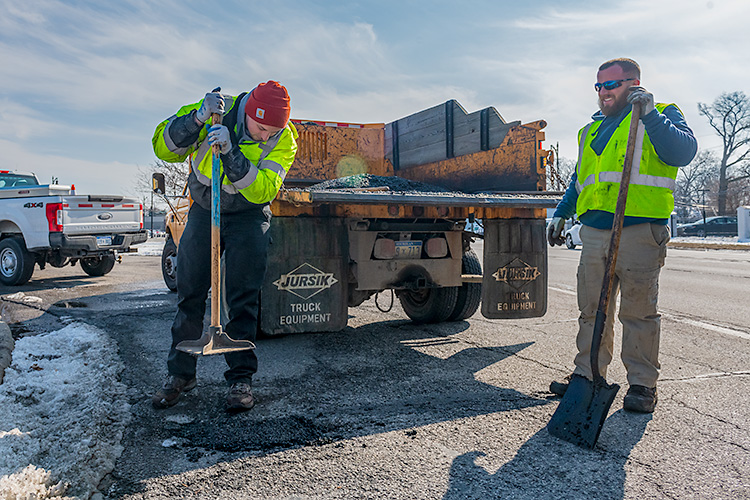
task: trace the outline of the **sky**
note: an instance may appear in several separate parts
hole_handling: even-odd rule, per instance
[[[545,148],[558,144],[561,157],[576,158],[576,134],[597,108],[594,84],[598,65],[614,57],[632,57],[642,66],[642,85],[655,95],[656,101],[677,103],[699,140],[699,148],[720,152],[721,142],[697,108],[699,102],[710,104],[723,92],[742,91],[750,95],[750,2],[743,0],[632,0],[627,2],[553,1],[345,1],[267,0],[263,2],[171,0],[121,0],[117,2],[34,0],[23,2],[0,0],[0,170],[34,171],[43,183],[75,184],[78,193],[143,195],[136,186],[156,161],[150,140],[157,125],[184,105],[196,102],[217,85],[234,96],[272,78],[287,86],[291,98],[292,118],[363,123],[387,123],[454,98],[469,112],[493,106],[508,121],[547,121]]]

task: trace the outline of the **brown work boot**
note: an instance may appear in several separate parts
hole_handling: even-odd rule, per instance
[[[235,383],[230,387],[227,399],[227,410],[232,412],[245,411],[249,410],[253,407],[255,403],[250,384],[246,383]]]
[[[163,409],[168,408],[174,405],[178,402],[180,397],[183,392],[187,392],[196,387],[197,382],[195,377],[189,380],[174,376],[169,376],[163,387],[156,392],[152,397],[152,403],[155,409]]]
[[[624,399],[623,408],[627,411],[642,413],[653,413],[658,400],[656,387],[650,388],[639,385],[631,385]]]

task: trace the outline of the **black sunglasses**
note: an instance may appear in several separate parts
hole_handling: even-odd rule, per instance
[[[595,90],[598,92],[603,88],[607,90],[612,90],[621,86],[623,82],[628,81],[635,80],[635,78],[627,78],[629,79],[613,80],[608,81],[601,83],[595,83],[594,86]]]

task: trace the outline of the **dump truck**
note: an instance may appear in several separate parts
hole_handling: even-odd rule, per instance
[[[480,309],[484,318],[511,319],[544,316],[547,303],[547,254],[545,234],[546,209],[556,206],[562,194],[545,191],[545,164],[552,156],[543,147],[545,121],[507,122],[492,106],[469,114],[455,99],[386,124],[364,124],[292,120],[299,133],[297,156],[272,206],[271,245],[267,274],[261,292],[259,328],[264,335],[335,331],[346,328],[349,307],[356,307],[377,294],[388,291],[395,294],[407,316],[416,323],[431,323],[466,320]],[[176,289],[176,256],[187,215],[188,197],[186,191],[167,217],[167,239],[162,256],[162,270],[167,287]],[[484,238],[483,255],[479,257],[470,245],[477,238]],[[468,229],[466,224],[482,220],[483,235]],[[153,186],[157,192],[164,193],[163,178]]]

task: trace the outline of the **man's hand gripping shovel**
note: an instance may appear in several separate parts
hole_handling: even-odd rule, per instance
[[[211,227],[211,321],[208,329],[198,340],[186,340],[177,344],[176,349],[196,356],[218,354],[254,349],[255,345],[250,340],[233,340],[222,330],[221,319],[221,282],[220,261],[221,257],[220,242],[220,205],[221,171],[220,149],[218,145],[212,145],[212,157]],[[211,122],[215,125],[222,123],[222,115],[213,113]],[[220,87],[213,91],[218,92]]]

